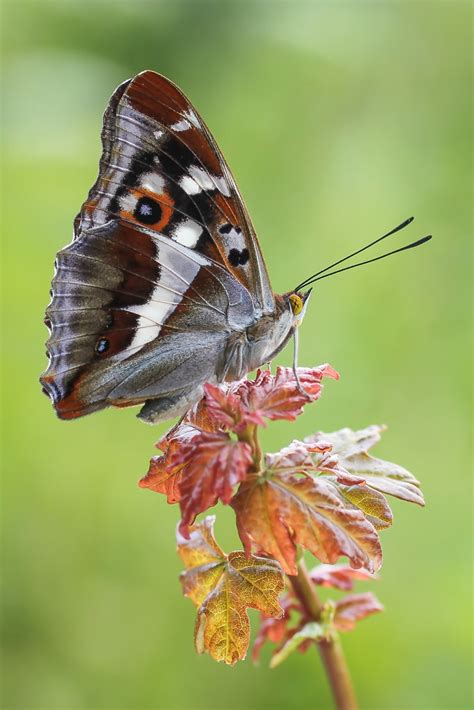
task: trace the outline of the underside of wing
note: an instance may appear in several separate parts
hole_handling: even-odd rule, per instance
[[[263,313],[273,313],[274,300],[264,262],[252,224],[230,171],[214,139],[193,106],[177,87],[164,77],[151,71],[146,71],[120,86],[112,97],[105,115],[102,135],[103,147],[99,176],[74,224],[76,236],[87,230],[100,226],[115,218],[134,223],[163,235],[219,263],[249,291],[256,309]]]
[[[86,231],[58,254],[52,288],[52,301],[46,312],[46,323],[51,333],[47,345],[50,365],[40,380],[61,418],[74,418],[111,405],[123,406],[194,388],[215,377],[219,370],[226,341],[232,331],[245,329],[255,318],[254,306],[246,289],[223,268],[203,255],[159,233],[117,220]]]

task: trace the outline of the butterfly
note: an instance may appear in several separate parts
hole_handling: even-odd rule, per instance
[[[264,259],[250,217],[225,159],[197,110],[171,81],[152,71],[145,71],[119,85],[112,96],[104,115],[99,175],[74,222],[73,241],[57,254],[51,296],[44,320],[51,333],[46,345],[50,364],[39,380],[61,419],[73,419],[109,407],[143,405],[138,416],[150,424],[182,415],[202,397],[204,384],[236,380],[273,359],[296,333],[305,313],[310,290],[302,290],[315,281],[348,268],[324,274],[348,256],[314,275],[283,295],[273,294]],[[360,251],[407,225],[409,220]],[[425,238],[396,251],[419,245]]]

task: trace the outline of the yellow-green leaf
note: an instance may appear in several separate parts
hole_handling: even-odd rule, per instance
[[[278,596],[284,588],[283,574],[280,566],[275,560],[251,555],[247,557],[243,551],[235,551],[225,555],[215,541],[213,533],[214,516],[208,516],[203,522],[192,527],[189,541],[178,535],[178,550],[187,568],[181,575],[183,593],[191,598],[198,608],[195,632],[196,649],[200,653],[208,651],[214,659],[232,665],[246,656],[250,637],[250,626],[247,611],[249,607],[257,609],[269,616],[280,617],[283,611],[278,601]]]

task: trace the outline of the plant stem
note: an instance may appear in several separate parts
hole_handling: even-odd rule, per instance
[[[254,473],[260,473],[262,468],[262,461],[263,457],[258,436],[258,427],[255,425],[247,425],[246,428],[237,435],[239,441],[242,441],[248,444],[252,448],[253,468]]]
[[[337,633],[333,632],[331,638],[322,640],[317,642],[318,649],[328,678],[337,710],[357,710],[357,702],[349,671],[340,641]],[[299,600],[308,616],[315,621],[320,621],[323,609],[323,605],[316,592],[314,584],[310,578],[302,557],[297,564],[298,571],[297,575],[288,577]]]

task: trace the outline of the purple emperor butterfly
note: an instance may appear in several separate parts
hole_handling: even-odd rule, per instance
[[[201,398],[204,384],[238,379],[272,359],[296,333],[305,311],[309,291],[301,291],[312,282],[330,275],[328,266],[284,295],[274,295],[252,223],[230,171],[216,143],[194,107],[173,83],[153,71],[145,71],[117,87],[105,112],[99,175],[74,223],[73,242],[57,254],[51,301],[44,320],[51,332],[47,344],[49,366],[40,379],[44,390],[50,397],[60,419],[73,419],[107,407],[144,404],[138,417],[152,423],[180,415]],[[408,224],[409,219],[389,234]],[[424,242],[426,238],[401,249]]]

